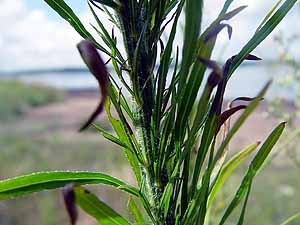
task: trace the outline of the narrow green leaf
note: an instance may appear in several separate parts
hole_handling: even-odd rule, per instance
[[[141,181],[141,174],[139,170],[139,166],[138,153],[134,150],[134,146],[130,137],[130,134],[126,133],[125,127],[124,127],[122,122],[121,121],[114,118],[111,113],[110,108],[111,104],[109,100],[108,100],[105,105],[106,113],[110,122],[114,129],[120,140],[128,146],[132,147],[133,152],[126,150],[126,155],[131,166],[135,174],[137,180],[140,185]],[[110,96],[112,101],[116,101],[116,97],[112,89],[110,89]]]
[[[197,53],[197,40],[199,36],[201,28],[202,18],[203,0],[186,0],[185,3],[185,26],[184,41],[182,57],[182,66],[180,72],[180,74],[179,89],[184,88],[183,84],[184,85],[189,72],[190,67],[194,61],[195,58]]]
[[[90,9],[95,19],[101,30],[103,34],[101,36],[104,42],[105,39],[107,43],[107,45],[110,49],[114,49],[118,58],[119,58],[121,62],[125,64],[125,60],[123,59],[122,55],[118,49],[115,42],[114,41],[107,30],[105,28],[103,24],[97,15],[92,6],[88,3]],[[95,29],[97,32],[99,31],[95,28]]]
[[[74,190],[76,202],[84,211],[96,219],[100,224],[105,225],[130,225],[130,223],[119,214],[116,212],[110,207],[90,192],[79,186],[75,187],[74,186]]]
[[[270,34],[282,20],[297,2],[297,0],[286,0],[282,5],[273,15],[261,28],[259,31],[257,31],[247,44],[246,44],[236,57],[235,57],[229,72],[230,77],[248,55],[266,38],[270,35]]]
[[[233,2],[235,0],[226,0],[226,2],[225,2],[220,14],[220,16],[224,15],[228,10],[230,6]]]
[[[95,124],[93,124],[93,127],[100,132],[103,137],[112,142],[126,149],[130,150],[129,146],[128,146],[118,138],[109,133],[100,127]]]
[[[289,225],[289,224],[297,219],[298,219],[299,223],[300,221],[300,213],[298,213],[294,215],[289,218],[279,225]]]
[[[127,189],[122,189],[127,192],[136,196],[139,196],[139,192],[136,188],[132,186],[128,186],[125,182],[105,174],[93,172],[72,172],[56,171],[51,172],[45,172],[35,173],[30,175],[22,176],[1,181],[0,182],[0,200],[12,198],[23,195],[30,194],[36,192],[63,187],[69,183],[73,183],[82,185],[89,184],[103,184],[119,188],[126,185]]]
[[[174,182],[172,181],[168,183],[161,198],[160,205],[160,207],[163,211],[164,215],[164,219],[166,219],[167,215],[170,205],[171,198],[173,193]]]
[[[112,0],[91,0],[97,2],[101,4],[105,5],[114,9],[117,9],[119,6],[117,3]]]
[[[241,213],[240,214],[240,215],[237,225],[243,225],[244,223],[244,219],[246,211],[246,209],[248,204],[248,200],[250,195],[252,184],[252,180],[251,180],[248,188],[244,202]]]
[[[163,53],[158,71],[157,80],[158,84],[157,84],[156,107],[156,126],[159,127],[159,123],[161,119],[161,116],[163,112],[162,110],[163,98],[166,84],[168,71],[169,71],[169,67],[171,62],[171,56],[173,49],[173,44],[175,37],[178,20],[183,6],[183,4],[179,4],[178,8],[177,9],[175,18],[173,23],[171,32],[165,49]],[[173,74],[173,76],[175,75],[177,74]]]
[[[247,172],[242,181],[240,186],[235,195],[235,196],[229,205],[224,214],[219,224],[219,225],[223,225],[226,221],[233,211],[239,204],[245,196],[249,190],[250,187],[253,179],[263,164],[269,154],[281,135],[285,127],[285,123],[282,123],[278,125],[268,137],[265,141],[252,161],[248,168]]]
[[[84,38],[85,39],[92,41],[98,49],[102,51],[108,55],[110,55],[110,52],[108,51],[96,42],[96,41],[90,33],[89,33],[80,20],[73,11],[65,2],[64,0],[43,0],[53,9],[64,19]]]
[[[93,39],[92,35],[88,32],[79,19],[70,7],[62,0],[45,0],[46,3],[51,7],[72,26],[83,38],[93,40]]]
[[[256,31],[257,33],[262,27],[268,20],[273,14],[275,11],[279,6],[282,2],[284,0],[278,0],[276,3],[268,13],[265,17],[261,23],[258,27]]]
[[[224,165],[220,171],[218,176],[210,193],[208,202],[207,205],[209,209],[216,195],[223,185],[228,179],[238,166],[242,164],[255,150],[258,147],[259,143],[255,143],[255,144],[250,145],[235,155]]]
[[[138,224],[144,224],[145,222],[143,215],[138,206],[135,200],[131,197],[130,196],[128,203],[128,209],[134,218],[135,220]]]

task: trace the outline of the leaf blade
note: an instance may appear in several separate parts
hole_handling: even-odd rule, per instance
[[[119,214],[116,212],[110,207],[90,192],[79,186],[75,187],[74,188],[75,197],[76,199],[76,203],[88,214],[93,217],[100,223],[103,225],[130,225],[130,223]]]
[[[70,183],[74,183],[83,185],[88,184],[103,184],[111,186],[118,188],[127,187],[125,191],[134,195],[137,196],[139,195],[139,191],[133,186],[129,186],[124,182],[118,179],[105,174],[93,172],[83,172],[53,171],[51,172],[41,172],[23,176],[13,178],[0,181],[0,200],[9,199],[28,194],[45,190],[49,190],[63,187]]]

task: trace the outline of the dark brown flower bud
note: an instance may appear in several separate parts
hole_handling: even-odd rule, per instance
[[[105,64],[98,53],[96,48],[93,43],[87,40],[82,40],[77,46],[78,49],[82,58],[90,71],[94,76],[98,82],[99,83],[99,87],[101,91],[101,99],[97,108],[96,109],[85,124],[81,127],[80,131],[82,131],[88,127],[103,110],[105,101],[107,97],[108,93],[108,89],[107,91],[108,86],[109,78],[107,70]]]

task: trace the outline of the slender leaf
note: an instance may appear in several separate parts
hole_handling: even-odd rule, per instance
[[[227,219],[233,211],[238,205],[244,197],[249,190],[250,187],[253,179],[263,164],[269,154],[281,135],[285,127],[285,123],[281,123],[276,127],[263,144],[254,158],[249,166],[248,170],[242,181],[242,182],[233,199],[226,210],[221,220],[219,225],[223,225],[225,223]]]
[[[139,207],[136,202],[132,197],[130,197],[128,203],[128,208],[130,212],[133,216],[135,220],[138,224],[142,224],[146,222],[145,221],[142,213],[139,208]]]
[[[112,142],[126,149],[130,150],[129,146],[128,146],[118,138],[109,133],[100,127],[95,124],[93,124],[94,128],[100,132],[103,137]]]
[[[262,41],[270,35],[270,34],[277,26],[297,2],[297,0],[286,0],[282,5],[273,15],[261,28],[260,30],[255,33],[255,34],[250,40],[243,48],[236,57],[235,57],[229,72],[230,77],[242,62]]]
[[[249,146],[242,150],[231,158],[221,169],[217,178],[210,193],[208,203],[208,207],[209,209],[216,195],[223,185],[228,179],[238,166],[242,164],[255,150],[258,147],[259,143],[256,143]]]
[[[78,187],[74,187],[74,190],[76,202],[84,211],[96,219],[100,224],[105,225],[130,225],[130,223],[119,214],[116,212],[110,207],[98,198],[95,195],[81,187],[77,186]]]
[[[18,177],[0,181],[0,200],[14,198],[18,196],[30,194],[36,192],[64,187],[66,185],[70,183],[81,184],[81,185],[90,184],[103,184],[115,187],[123,190],[127,192],[136,196],[139,196],[139,191],[135,187],[127,185],[126,183],[120,180],[105,174],[93,172],[76,172],[56,171],[51,172],[46,172],[34,173],[29,175],[23,176]]]
[[[298,219],[299,223],[300,221],[300,213],[298,213],[294,215],[289,218],[279,225],[289,225],[289,224],[297,219]]]

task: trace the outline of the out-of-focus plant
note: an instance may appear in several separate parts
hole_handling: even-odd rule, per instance
[[[230,159],[226,160],[229,143],[245,121],[256,108],[269,87],[268,82],[255,98],[239,97],[233,101],[229,110],[222,111],[223,99],[227,84],[238,67],[246,60],[261,60],[251,53],[275,28],[295,4],[297,0],[280,1],[263,20],[256,32],[239,52],[227,60],[223,66],[219,66],[211,57],[219,32],[226,28],[231,38],[232,28],[228,23],[230,19],[245,10],[245,6],[230,10],[231,0],[226,1],[218,17],[206,29],[202,29],[202,18],[206,15],[203,9],[203,0],[118,0],[92,0],[88,2],[97,23],[94,27],[104,44],[100,44],[86,29],[72,10],[63,0],[45,0],[59,15],[69,22],[84,39],[78,46],[82,58],[99,83],[102,98],[98,106],[87,122],[82,126],[82,130],[86,129],[104,108],[115,133],[111,134],[100,127],[94,125],[105,138],[120,146],[124,151],[134,172],[136,179],[136,185],[132,185],[111,176],[97,172],[44,172],[0,181],[0,200],[44,190],[65,187],[63,192],[66,205],[73,225],[77,222],[77,204],[102,225],[117,224],[191,225],[208,223],[208,215],[215,197],[234,170],[258,147],[260,143],[255,143],[243,149]],[[247,203],[253,180],[282,133],[286,123],[282,123],[277,126],[260,147],[250,164],[231,202],[225,206],[223,215],[218,224],[224,224],[241,203],[242,205],[237,224],[243,224]],[[131,222],[119,214],[93,194],[84,188],[85,184],[105,184],[126,192],[130,195],[128,207],[134,218]],[[176,48],[177,22],[185,9],[185,20],[183,46]],[[115,72],[115,76],[109,74],[96,48],[108,55]],[[231,116],[240,110],[244,110],[232,126],[226,130],[225,135],[219,135]],[[110,32],[103,24],[103,19],[98,17],[99,10],[106,13],[115,28]],[[126,54],[119,49],[120,41],[115,35],[114,29],[119,29]],[[113,106],[119,118],[115,118],[111,112]],[[205,71],[210,71],[208,79],[204,80]],[[125,91],[130,95],[131,103],[125,97]],[[168,37],[165,43],[161,38],[165,33]],[[170,34],[166,30],[166,26],[171,26]],[[199,93],[199,101],[195,101]],[[196,113],[192,112],[196,106]]]
[[[275,40],[278,45],[279,49],[279,57],[281,64],[285,67],[286,75],[277,79],[275,83],[280,89],[288,93],[288,98],[278,97],[271,101],[269,107],[269,112],[274,116],[278,118],[283,119],[288,122],[287,130],[285,133],[285,137],[278,146],[279,150],[274,156],[274,157],[280,153],[285,153],[291,160],[293,164],[300,168],[300,150],[298,146],[300,139],[300,129],[299,125],[300,119],[300,61],[295,58],[291,52],[291,49],[295,47],[299,41],[299,36],[295,34],[287,38],[282,34],[277,35]]]
[[[19,81],[11,80],[2,80],[0,83],[0,122],[9,121],[15,119],[20,116],[30,108],[33,107],[40,106],[63,100],[64,96],[63,91],[48,87],[35,85],[30,85],[23,83]]]

